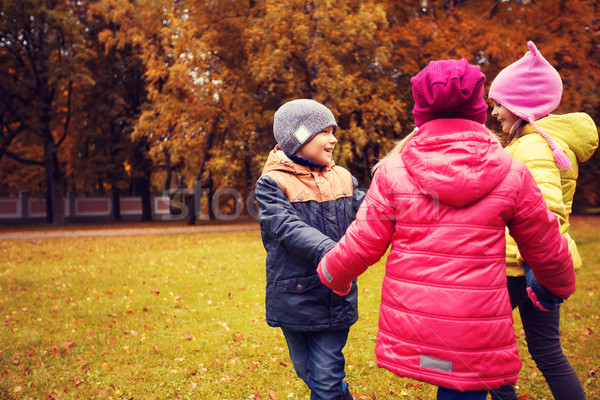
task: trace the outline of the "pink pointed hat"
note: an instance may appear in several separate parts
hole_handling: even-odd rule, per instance
[[[556,109],[560,103],[563,88],[562,81],[558,72],[540,53],[532,41],[527,41],[528,50],[522,58],[502,70],[492,82],[489,91],[489,98],[497,102],[519,117],[529,122],[548,142],[552,150],[558,166],[562,169],[571,169],[571,162],[564,152],[556,146],[555,141],[539,127],[535,121],[546,116]]]

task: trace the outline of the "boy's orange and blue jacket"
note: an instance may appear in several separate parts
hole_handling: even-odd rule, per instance
[[[276,147],[269,155],[257,184],[255,193],[263,243],[266,250],[266,317],[268,325],[299,331],[335,330],[348,328],[358,320],[357,292],[356,281],[348,296],[339,296],[320,282],[316,268],[323,255],[337,243],[353,220],[364,195],[358,188],[358,182],[347,170],[332,163],[324,168],[312,168],[295,163]]]

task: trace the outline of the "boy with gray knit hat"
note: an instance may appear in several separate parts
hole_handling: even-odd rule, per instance
[[[348,295],[340,297],[321,283],[315,269],[323,255],[334,246],[353,220],[364,195],[358,188],[358,181],[345,169],[335,165],[332,154],[337,140],[334,135],[338,127],[332,112],[322,104],[310,99],[297,99],[284,104],[275,112],[273,127],[277,146],[270,153],[256,187],[256,196],[263,243],[266,250],[266,319],[269,326],[281,328],[287,341],[290,356],[297,374],[307,385],[311,392],[311,399],[346,400],[353,398],[344,379],[344,357],[342,352],[347,340],[349,329],[358,319],[357,286],[353,283]]]

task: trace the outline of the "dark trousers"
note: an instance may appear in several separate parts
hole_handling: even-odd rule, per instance
[[[311,391],[311,400],[339,400],[343,398],[347,387],[343,381],[345,374],[345,359],[342,352],[347,340],[349,329],[334,331],[298,332],[282,328],[289,350],[289,354],[298,377],[304,381]]]
[[[438,387],[437,398],[436,400],[485,400],[487,395],[487,391],[471,391],[463,392],[456,390],[449,389],[441,387]]]
[[[560,308],[552,311],[542,311],[536,308],[527,296],[526,289],[525,277],[508,277],[507,282],[512,308],[518,307],[524,330],[529,352],[543,375],[553,395],[556,400],[585,400],[584,391],[577,375],[562,350],[559,331],[560,313]],[[489,392],[493,400],[518,400],[514,387],[510,384]]]

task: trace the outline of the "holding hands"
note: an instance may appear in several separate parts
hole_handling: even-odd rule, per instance
[[[536,307],[543,311],[551,311],[560,307],[564,300],[561,298],[553,294],[538,282],[528,264],[524,264],[525,275],[527,287],[526,289],[529,297]]]

